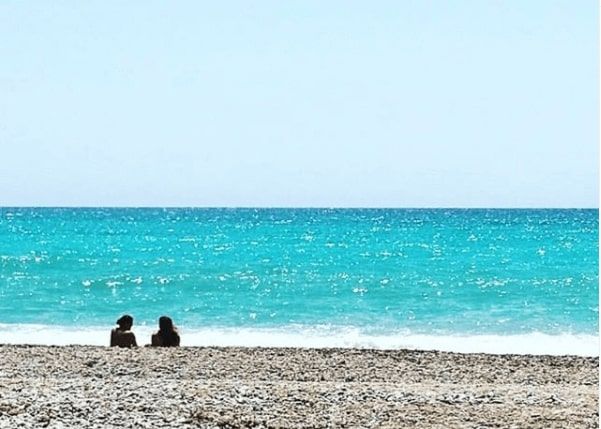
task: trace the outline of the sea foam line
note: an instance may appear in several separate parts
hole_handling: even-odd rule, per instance
[[[182,346],[295,347],[320,348],[355,348],[433,350],[466,353],[554,355],[599,356],[599,337],[595,335],[579,334],[558,334],[554,335],[537,332],[512,335],[458,335],[386,334],[380,335],[368,334],[355,327],[322,328],[293,326],[277,328],[232,328],[210,327],[198,329],[181,328]],[[75,328],[66,326],[23,324],[0,324],[0,344],[71,345],[95,345],[100,346],[109,344],[110,328],[88,327]],[[146,326],[139,326],[133,328],[139,345],[146,345],[154,328]]]

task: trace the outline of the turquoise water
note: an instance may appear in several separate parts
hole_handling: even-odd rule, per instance
[[[154,325],[158,315],[169,314],[182,329],[275,329],[293,326],[307,329],[352,328],[373,336],[400,332],[413,335],[516,335],[533,333],[598,335],[598,210],[522,210],[258,209],[59,209],[1,208],[0,213],[0,324],[31,324],[47,326],[110,327],[122,312],[134,315],[137,325]]]

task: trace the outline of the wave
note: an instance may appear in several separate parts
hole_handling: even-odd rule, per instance
[[[367,333],[356,327],[305,327],[291,326],[276,328],[238,328],[210,327],[199,329],[181,329],[182,346],[292,347],[297,348],[348,348],[433,350],[464,353],[558,355],[599,356],[599,339],[598,335],[578,334],[549,334],[537,332],[511,335],[434,335],[403,333],[377,334]],[[86,327],[76,328],[69,326],[23,324],[0,324],[0,344],[65,345],[90,345],[101,346],[109,344],[110,330],[102,327]],[[140,346],[149,341],[153,329],[147,326],[139,326],[134,329]]]

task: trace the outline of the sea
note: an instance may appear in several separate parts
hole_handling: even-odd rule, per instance
[[[147,344],[160,316],[169,315],[178,327],[184,346],[352,347],[384,349],[420,349],[465,352],[599,356],[598,209],[344,209],[158,208],[0,208],[0,343],[108,345],[110,330],[122,314],[132,314],[138,343]]]

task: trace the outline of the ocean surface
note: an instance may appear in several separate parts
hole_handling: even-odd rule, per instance
[[[139,344],[146,344],[159,316],[170,315],[182,333],[182,345],[321,346],[392,348],[417,348],[490,353],[534,353],[598,355],[599,305],[598,278],[598,210],[346,209],[192,209],[0,208],[0,343],[85,344],[107,344],[110,330],[119,316],[127,312],[135,317],[134,328]]]

